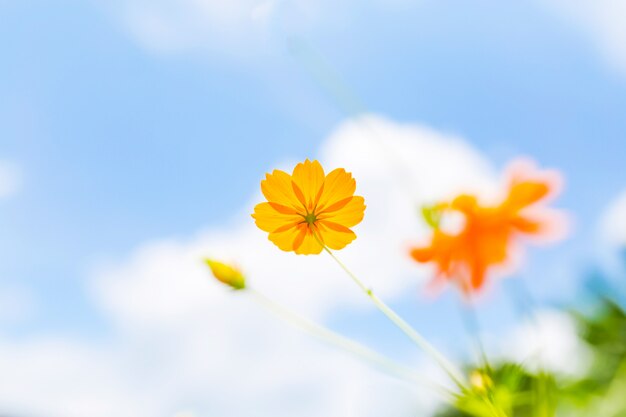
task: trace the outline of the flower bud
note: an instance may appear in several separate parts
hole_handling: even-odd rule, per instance
[[[204,260],[211,270],[214,277],[221,282],[229,286],[235,290],[241,290],[245,288],[245,277],[238,269],[230,265],[209,259]]]
[[[491,389],[493,385],[493,382],[489,375],[485,372],[480,370],[474,370],[470,375],[470,383],[473,389],[477,392],[484,393]]]

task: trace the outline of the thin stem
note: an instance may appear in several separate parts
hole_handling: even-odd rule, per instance
[[[246,290],[255,301],[282,319],[303,330],[322,341],[352,354],[364,361],[374,365],[392,376],[427,387],[434,390],[448,398],[452,398],[453,394],[445,388],[427,380],[418,374],[402,365],[382,355],[363,345],[315,323],[305,318],[277,303],[260,292],[251,288],[246,288]]]
[[[534,298],[525,284],[522,277],[508,279],[508,285],[504,285],[505,290],[507,291],[509,296],[512,300],[515,310],[522,320],[529,319],[534,322],[536,322],[536,318],[534,312],[536,305]],[[516,288],[512,288],[514,284]]]
[[[466,306],[463,305],[463,300],[460,301],[461,311],[461,315],[467,331],[470,336],[474,341],[482,365],[488,373],[489,377],[491,377],[492,369],[487,356],[480,336],[481,332],[481,327],[473,300],[472,295],[468,293],[467,295]],[[486,403],[495,417],[507,417],[506,412],[497,407],[491,394],[489,394],[483,399]]]
[[[490,398],[485,398],[485,401],[493,414],[494,417],[508,417],[507,413],[502,410],[496,406]]]
[[[381,312],[401,330],[421,349],[432,357],[461,389],[466,389],[466,384],[463,383],[464,378],[460,372],[453,366],[451,362],[447,359],[423,337],[386,304],[373,293],[372,289],[366,287],[364,283],[357,278],[333,253],[327,246],[322,243],[324,249],[343,270],[372,301]]]
[[[462,318],[468,333],[474,341],[479,357],[487,371],[491,371],[491,369],[481,337],[481,327],[473,301],[472,297],[469,293],[467,296],[466,306],[463,306],[463,301],[460,302],[462,310],[461,311]]]
[[[306,71],[318,85],[322,91],[326,92],[342,112],[361,126],[363,130],[369,132],[380,152],[380,156],[385,160],[391,172],[396,176],[396,180],[406,191],[417,207],[420,200],[410,179],[413,178],[406,163],[392,148],[386,145],[386,136],[381,132],[377,125],[366,118],[359,118],[358,116],[367,113],[367,107],[361,99],[345,82],[340,75],[330,63],[302,37],[289,37],[288,42],[289,50]]]
[[[508,279],[512,284],[505,285],[505,288],[508,292],[509,296],[513,301],[513,303],[522,322],[526,321],[536,333],[536,337],[542,342],[536,354],[539,358],[545,349],[545,343],[544,330],[536,313],[536,309],[537,305],[529,289],[521,277],[517,277],[517,279]],[[539,369],[543,370],[544,366],[543,361],[539,360]],[[512,287],[513,283],[517,288]]]

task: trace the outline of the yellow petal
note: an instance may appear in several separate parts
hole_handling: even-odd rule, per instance
[[[346,206],[354,197],[351,196],[329,205],[322,210],[323,211],[316,213],[320,215],[322,214],[334,212],[339,210]]]
[[[348,228],[328,221],[318,221],[317,223],[320,236],[325,245],[331,249],[338,250],[343,248],[353,241],[356,237],[355,233]]]
[[[279,170],[274,170],[272,174],[266,174],[266,179],[261,182],[261,190],[268,201],[292,208],[305,214],[304,208],[294,193],[292,185],[292,179],[290,175],[283,171]]]
[[[284,212],[280,212],[270,203],[265,202],[256,205],[252,216],[255,220],[256,225],[262,230],[269,232],[273,232],[282,227],[299,223],[299,222],[303,221],[303,217],[296,214],[287,214]]]
[[[352,177],[352,175],[341,168],[337,168],[329,173],[325,180],[323,190],[320,196],[317,206],[317,211],[321,212],[327,207],[347,198],[353,196],[356,189],[356,182]]]
[[[331,212],[326,212],[318,216],[318,220],[326,220],[349,228],[354,226],[361,222],[364,216],[365,206],[363,197],[355,196],[346,204],[338,210]]]
[[[294,243],[299,233],[298,224],[294,224],[290,227],[287,226],[269,234],[268,239],[271,241],[282,250],[288,252],[293,251]]]
[[[318,194],[324,184],[325,176],[323,169],[319,162],[315,160],[311,162],[307,159],[302,163],[300,163],[293,169],[292,180],[295,185],[302,193],[308,210],[312,211],[319,196]]]
[[[296,254],[301,254],[305,255],[318,254],[323,250],[323,246],[313,234],[310,228],[306,225],[301,225],[301,229],[299,238],[302,240],[298,242],[298,246],[294,249]]]

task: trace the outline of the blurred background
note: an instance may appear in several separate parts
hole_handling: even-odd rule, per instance
[[[358,238],[340,256],[442,351],[459,361],[471,359],[471,340],[463,326],[460,297],[453,288],[433,296],[424,289],[432,271],[409,261],[406,248],[429,235],[417,208],[462,190],[494,188],[507,162],[523,155],[564,174],[565,187],[555,205],[568,211],[572,225],[567,239],[554,246],[533,248],[519,259],[513,277],[495,280],[477,303],[482,336],[492,355],[520,360],[541,356],[545,366],[566,376],[586,371],[588,348],[576,337],[576,326],[563,309],[589,310],[592,278],[602,276],[603,286],[625,289],[623,255],[626,244],[626,4],[610,0],[535,0],[520,2],[390,1],[266,0],[0,0],[0,407],[0,415],[53,417],[328,416],[430,415],[439,399],[428,391],[385,376],[283,324],[246,299],[211,282],[201,257],[210,256],[238,263],[256,287],[301,313],[437,378],[435,368],[378,314],[328,258],[280,253],[255,226],[249,214],[261,197],[258,182],[273,168],[289,169],[304,158],[318,158],[328,170],[341,166],[354,173],[368,207],[364,222],[355,228]],[[544,331],[532,336],[524,317],[532,309]]]

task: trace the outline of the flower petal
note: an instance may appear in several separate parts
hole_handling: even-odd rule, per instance
[[[346,172],[343,168],[339,168],[330,172],[326,178],[324,183],[324,187],[317,203],[317,211],[320,212],[329,206],[340,201],[353,196],[356,189],[356,181],[353,179],[351,174]]]
[[[278,211],[269,203],[265,202],[256,205],[252,216],[255,220],[256,225],[262,230],[269,232],[273,232],[286,225],[296,224],[303,221],[303,217],[296,214],[286,214]]]
[[[299,240],[301,235],[301,241],[298,242],[298,246],[294,245],[294,250],[296,254],[308,255],[315,254],[319,254],[323,250],[323,246],[319,241],[313,234],[313,232],[309,226],[305,224],[300,226],[301,233],[298,237]]]
[[[333,212],[341,209],[347,205],[354,197],[351,196],[334,203],[324,208],[320,211],[317,212],[317,214],[321,215],[321,214]]]
[[[286,226],[274,232],[269,233],[268,239],[271,241],[282,250],[288,252],[293,251],[294,243],[299,233],[299,229],[297,224],[294,224],[289,227]]]
[[[549,184],[545,182],[537,181],[524,181],[511,184],[508,195],[502,206],[510,208],[512,210],[519,210],[535,203],[546,197],[551,191]]]
[[[325,175],[322,167],[317,160],[311,161],[307,159],[303,163],[299,163],[293,170],[292,179],[293,182],[302,193],[306,203],[306,207],[310,212],[313,211],[318,193],[323,185],[325,179]]]
[[[542,221],[531,219],[527,217],[523,216],[514,216],[510,221],[511,226],[515,228],[519,232],[527,234],[540,234],[544,230],[545,226]]]
[[[471,265],[470,280],[471,290],[478,290],[482,288],[485,282],[486,275],[488,267],[489,266],[483,263],[479,260],[475,260],[475,262]],[[466,291],[470,291],[469,287]]]
[[[355,233],[347,227],[331,222],[322,220],[317,222],[317,224],[321,240],[331,249],[338,250],[343,248],[356,239]]]
[[[365,206],[363,197],[358,196],[354,196],[349,202],[339,209],[335,211],[321,214],[318,219],[332,222],[349,228],[354,226],[361,222],[364,216]]]
[[[416,261],[420,263],[424,263],[429,262],[433,260],[435,256],[435,250],[431,247],[423,247],[417,248],[417,247],[410,250],[410,256]]]
[[[268,201],[292,208],[305,214],[305,209],[299,201],[292,188],[292,179],[290,175],[283,171],[279,170],[274,170],[272,174],[266,174],[266,179],[261,182],[261,190]]]

